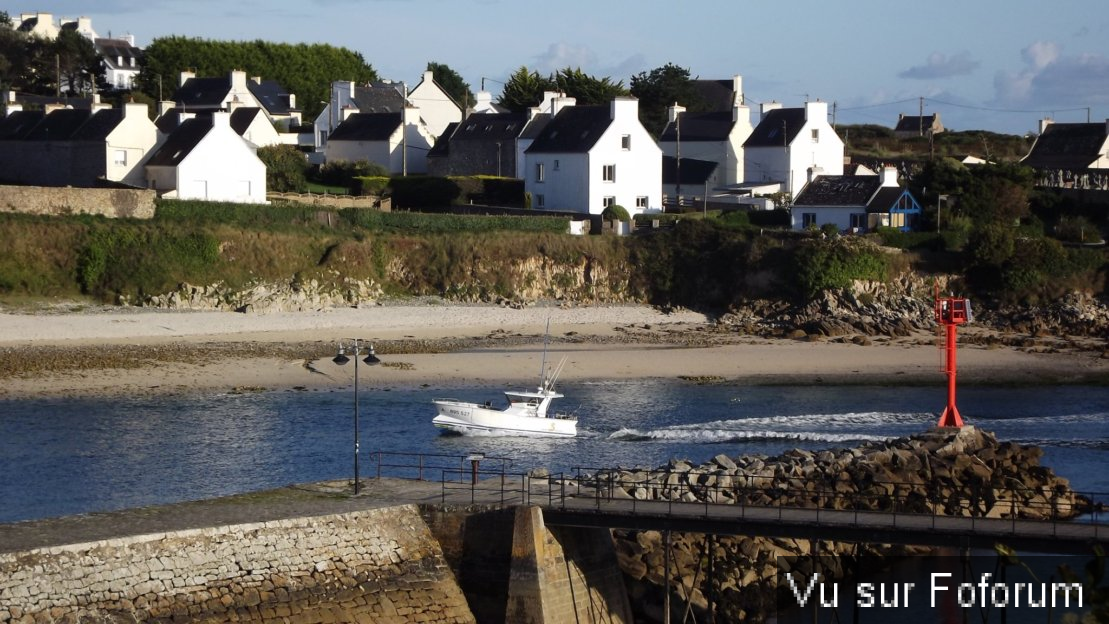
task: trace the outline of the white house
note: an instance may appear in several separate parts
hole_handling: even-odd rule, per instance
[[[526,150],[523,172],[526,192],[531,195],[533,208],[599,214],[609,205],[621,205],[631,214],[661,210],[662,151],[638,119],[638,102],[635,98],[621,97],[614,100],[607,106],[567,106],[558,111]]]
[[[230,121],[232,129],[255,147],[263,147],[287,143],[287,133],[279,133],[273,123],[266,117],[265,113],[261,108],[232,105]]]
[[[105,80],[113,89],[127,91],[132,90],[140,69],[141,50],[134,45],[134,38],[131,34],[120,38],[95,38],[94,43],[95,49],[102,57]]]
[[[795,199],[791,209],[792,227],[796,230],[819,228],[832,223],[839,232],[863,233],[879,227],[891,227],[906,231],[916,229],[923,209],[908,190],[899,186],[897,169],[893,167],[885,167],[880,175],[820,175],[805,187]]]
[[[234,106],[257,107],[262,109],[270,120],[285,130],[292,126],[298,126],[301,121],[301,110],[297,108],[295,95],[289,93],[275,81],[252,77],[248,78],[246,72],[235,70],[225,77],[211,78],[198,78],[194,72],[186,71],[180,73],[180,84],[174,96],[175,105],[185,111],[192,113],[230,110]],[[295,133],[290,141],[296,145]]]
[[[386,167],[390,173],[403,175],[427,173],[427,155],[434,144],[435,137],[422,121],[417,110],[412,107],[404,107],[400,113],[360,113],[350,112],[331,134],[324,149],[327,162],[339,160],[352,161],[366,160]]]
[[[461,121],[463,111],[459,104],[433,80],[433,72],[429,70],[424,72],[420,83],[408,93],[407,98],[410,105],[417,108],[420,116],[435,138],[441,135],[449,124]]]
[[[157,191],[161,197],[247,203],[266,203],[266,167],[257,157],[255,151],[231,126],[231,112],[216,112],[184,120],[146,162],[146,175],[149,187]]]
[[[783,108],[777,103],[764,104],[760,121],[744,144],[744,183],[775,184],[794,198],[808,182],[817,175],[842,175],[844,160],[844,144],[827,120],[828,112],[827,102],[806,102],[804,108]]]
[[[390,81],[381,81],[364,85],[360,85],[352,81],[333,81],[330,86],[329,101],[314,121],[315,139],[315,150],[322,153],[329,136],[345,119],[344,112],[348,111],[364,113],[396,113],[402,111],[406,101],[404,84]]]
[[[683,172],[680,166],[687,160],[717,163],[711,180],[704,180],[700,174],[707,166],[690,163],[698,172],[697,178],[702,184],[692,188],[681,189],[681,195],[704,195],[703,183],[707,181],[713,186],[725,190],[744,181],[745,169],[744,144],[753,131],[749,109],[744,102],[741,76],[735,75],[732,80],[732,98],[729,108],[722,110],[694,113],[686,111],[685,107],[675,104],[669,108],[667,124],[660,135],[659,143],[664,155],[676,159],[673,175],[664,175],[665,193],[669,196],[678,194],[679,179],[675,176],[681,175],[680,183],[685,184],[687,172]]]

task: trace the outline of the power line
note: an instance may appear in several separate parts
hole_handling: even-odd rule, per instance
[[[939,100],[932,98],[925,98],[927,101],[948,106],[990,112],[1013,113],[1044,113],[1067,112],[1080,111],[1089,109],[1089,107],[1059,108],[1043,109],[1011,109],[984,107],[980,106],[960,104]]]

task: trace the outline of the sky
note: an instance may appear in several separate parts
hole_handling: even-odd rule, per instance
[[[902,0],[792,1],[699,0],[692,2],[649,0],[313,0],[37,0],[34,5],[0,7],[12,15],[38,11],[66,17],[88,16],[98,36],[133,34],[140,48],[159,37],[174,35],[220,40],[262,40],[292,43],[326,43],[359,52],[381,77],[416,85],[429,61],[448,64],[478,92],[482,85],[496,97],[510,74],[523,65],[544,75],[570,66],[630,86],[631,77],[671,63],[687,69],[695,79],[727,79],[741,74],[748,105],[777,101],[789,107],[814,99],[833,103],[834,123],[895,125],[899,114],[918,115],[939,113],[946,128],[1017,134],[1036,132],[1041,117],[1063,123],[1109,120],[1109,13],[1104,0],[937,0],[909,3]]]

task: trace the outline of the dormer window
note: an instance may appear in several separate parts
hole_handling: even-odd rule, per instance
[[[621,149],[626,150],[631,150],[631,135],[622,135],[621,140]]]

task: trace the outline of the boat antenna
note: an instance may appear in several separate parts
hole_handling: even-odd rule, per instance
[[[541,382],[545,387],[546,383],[546,376],[547,372],[546,363],[547,351],[549,339],[550,327],[550,317],[548,316],[544,338],[543,347],[543,353],[541,361],[541,367],[540,376]]]

